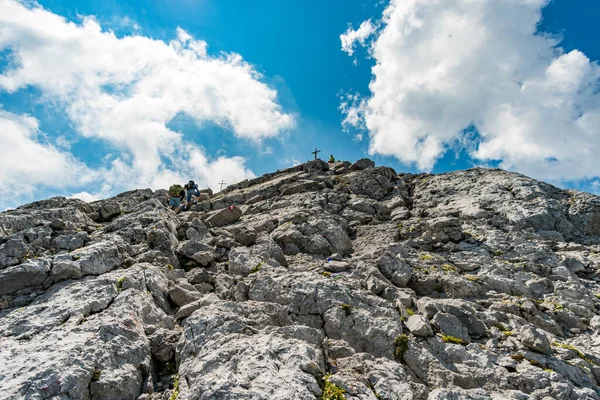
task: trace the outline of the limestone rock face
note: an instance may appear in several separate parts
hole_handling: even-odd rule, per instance
[[[29,204],[0,214],[0,399],[143,399],[147,400],[190,399],[323,399],[324,390],[338,389],[350,400],[403,399],[600,399],[600,198],[586,193],[563,190],[521,175],[493,169],[475,169],[438,175],[400,174],[365,159],[355,163],[314,161],[232,185],[215,195],[208,190],[204,200],[177,216],[167,208],[167,192],[139,189],[93,203],[58,197]]]

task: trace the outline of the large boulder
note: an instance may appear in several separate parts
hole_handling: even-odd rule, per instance
[[[17,291],[28,288],[34,288],[42,285],[50,273],[50,261],[46,259],[31,259],[19,265],[10,267],[0,271],[0,295],[4,295],[16,293]]]
[[[544,333],[537,329],[529,325],[522,328],[520,332],[520,339],[522,344],[528,348],[534,351],[539,353],[546,354],[550,353],[551,348],[550,343],[547,337]]]
[[[215,212],[210,215],[205,221],[214,227],[219,227],[229,225],[239,220],[242,216],[243,212],[239,207],[233,205]]]
[[[375,163],[371,160],[367,158],[357,160],[354,164],[353,163],[350,167],[351,170],[354,171],[362,170],[375,167]]]
[[[433,335],[433,331],[430,325],[428,320],[424,317],[420,315],[413,315],[408,318],[406,323],[407,327],[410,331],[412,333],[416,336],[424,337],[428,337]]]

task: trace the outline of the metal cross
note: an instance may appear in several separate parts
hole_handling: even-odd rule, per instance
[[[225,186],[225,182],[223,180],[220,184],[219,182],[220,186],[220,191],[222,191],[223,187],[224,184]]]
[[[321,153],[321,150],[319,150],[316,148],[315,147],[315,151],[310,154],[314,154],[314,159],[317,160],[317,155],[320,151]]]

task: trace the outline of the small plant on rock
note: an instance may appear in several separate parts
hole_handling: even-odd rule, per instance
[[[455,273],[457,272],[457,268],[451,264],[445,263],[441,266],[442,271],[451,273]]]
[[[264,265],[264,264],[263,260],[256,265],[256,266],[251,269],[249,273],[251,274],[256,273],[260,271],[262,266]]]
[[[595,364],[594,362],[581,351],[575,347],[571,345],[563,343],[555,342],[551,344],[556,347],[559,347],[565,349],[570,350],[576,353],[578,357],[587,362],[592,363],[590,364]]]
[[[331,277],[331,272],[327,271],[324,271],[320,273],[322,276],[329,278],[327,277]]]
[[[92,374],[91,380],[92,382],[96,382],[100,380],[102,374],[102,370],[98,369],[94,369],[93,373]]]
[[[169,399],[170,400],[175,400],[178,398],[179,394],[179,375],[176,375],[174,379],[174,386],[173,391]]]
[[[116,282],[117,289],[120,293],[123,289],[123,284],[126,278],[124,277],[119,277]]]
[[[402,358],[404,354],[408,349],[408,344],[409,340],[408,335],[404,334],[397,336],[394,341],[395,355],[398,358]]]
[[[471,275],[465,275],[464,278],[470,281],[475,282],[479,281],[479,278],[477,276]]]
[[[429,260],[433,259],[433,256],[432,256],[428,254],[422,254],[418,257],[422,260]]]
[[[411,316],[415,315],[415,313],[413,309],[411,308],[407,308],[406,310],[408,315]]]
[[[345,394],[345,390],[339,387],[330,381],[331,374],[327,374],[323,379],[323,388],[322,395],[320,400],[346,400]]]
[[[442,341],[446,343],[458,344],[461,345],[466,346],[468,343],[465,341],[459,338],[449,335],[444,334],[443,336],[442,334]]]

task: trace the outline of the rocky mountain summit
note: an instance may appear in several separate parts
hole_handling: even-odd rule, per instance
[[[177,216],[166,208],[166,191],[136,190],[93,203],[57,197],[0,213],[0,399],[144,399],[148,400],[201,399],[323,399],[327,400],[428,399],[600,399],[600,197],[559,188],[502,170],[475,169],[438,175],[401,174],[365,159],[353,164],[341,162],[330,165],[319,160],[236,184]]]

